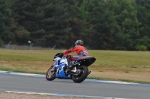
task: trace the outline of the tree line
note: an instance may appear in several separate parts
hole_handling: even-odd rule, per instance
[[[79,39],[84,40],[85,46],[89,49],[114,50],[150,50],[150,20],[149,22],[150,16],[150,0],[0,0],[0,47],[10,42],[10,41],[14,44],[23,45],[27,45],[29,39],[35,46],[50,47],[56,45],[56,48],[69,48],[74,46],[74,42]]]

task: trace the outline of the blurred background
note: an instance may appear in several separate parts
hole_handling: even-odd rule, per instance
[[[74,46],[74,42],[78,39],[82,39],[84,41],[85,45],[88,49],[107,50],[135,50],[150,51],[150,0],[0,0],[0,47],[11,49],[56,49],[69,48]]]

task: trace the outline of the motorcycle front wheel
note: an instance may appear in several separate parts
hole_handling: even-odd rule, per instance
[[[55,79],[56,77],[56,71],[54,70],[54,66],[52,65],[48,70],[46,73],[46,79],[49,81],[51,81]]]
[[[78,67],[77,68],[78,72],[79,70],[79,74],[77,75],[72,75],[72,80],[76,83],[80,83],[84,81],[87,77],[89,73],[88,72],[88,68],[85,66],[80,66]]]

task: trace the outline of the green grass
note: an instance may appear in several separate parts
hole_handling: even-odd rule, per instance
[[[14,69],[8,68],[0,68],[0,70],[9,71],[16,71]]]
[[[53,58],[52,57],[56,51],[50,52],[52,51],[34,51],[30,50],[32,51],[28,50],[10,50],[0,49],[0,59],[2,60],[6,60],[21,61],[51,61],[49,60]]]
[[[98,65],[115,66],[141,66],[143,67],[150,66],[150,52],[146,51],[145,52],[139,51],[112,51],[94,50],[90,50],[89,52],[92,57],[93,55],[96,59],[96,62],[94,64]],[[15,61],[35,61],[48,62],[52,60],[54,55],[59,52],[61,52],[64,50],[10,50],[0,49],[0,60],[5,60],[10,61],[8,60]]]
[[[146,51],[148,52],[136,51],[105,51],[93,50],[88,52],[90,52],[90,55],[95,56],[97,60],[96,60],[95,64],[102,65],[118,66],[150,66],[150,52]]]
[[[150,52],[148,51],[119,51],[101,50],[89,50],[89,52],[90,56],[94,56],[96,59],[95,64],[94,62],[93,66],[90,66],[90,69],[94,70],[100,73],[104,73],[106,71],[112,71],[116,72],[120,71],[123,73],[129,74],[132,71],[137,72],[137,74],[141,72],[146,72],[150,73]],[[59,52],[61,52],[64,50],[16,50],[0,49],[0,70],[12,71],[23,72],[37,73],[41,74],[45,74],[45,73],[53,59],[54,55]],[[96,77],[91,77],[89,78],[105,79],[109,79],[116,80],[115,78],[107,78],[99,76],[94,76]],[[136,80],[120,78],[118,80],[125,81],[134,81]],[[146,78],[145,81],[137,81],[140,82],[146,82],[147,84]]]

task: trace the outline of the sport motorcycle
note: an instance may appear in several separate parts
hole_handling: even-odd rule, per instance
[[[91,72],[92,71],[89,71],[88,67],[95,62],[96,58],[95,58],[91,56],[81,56],[83,57],[79,56],[68,55],[64,55],[61,53],[57,53],[54,57],[53,61],[53,65],[47,70],[46,74],[46,78],[48,81],[52,81],[56,78],[61,79],[71,79],[76,83],[80,83],[84,81]],[[68,67],[71,66],[71,68]]]

